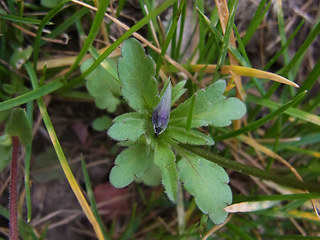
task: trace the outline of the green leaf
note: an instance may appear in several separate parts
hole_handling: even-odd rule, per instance
[[[20,108],[15,108],[11,110],[10,116],[8,122],[6,126],[6,133],[11,136],[17,136],[22,144],[26,145],[26,144],[31,142],[32,140],[32,129],[26,113],[24,109]]]
[[[118,71],[120,79],[122,83],[121,93],[128,102],[129,106],[133,109],[138,112],[147,112],[151,113],[159,101],[157,83],[154,77],[155,71],[155,64],[150,56],[146,56],[144,50],[138,41],[132,38],[127,40],[123,43],[122,50],[122,57],[119,61],[118,66]]]
[[[220,224],[224,222],[229,214],[223,209],[232,202],[232,193],[228,184],[229,179],[227,174],[222,167],[219,166],[196,155],[191,155],[186,156],[178,162],[178,166],[179,178],[184,184],[185,189],[192,195],[193,195],[199,208],[203,213],[208,214],[211,220],[216,224]]]
[[[161,142],[160,140],[157,145],[155,147],[154,160],[154,164],[160,168],[162,180],[166,193],[168,197],[171,201],[176,202],[177,198],[177,186],[178,176],[175,161],[175,155],[172,151],[169,145]]]
[[[199,114],[199,118],[195,117],[195,121],[202,121],[202,119],[208,119],[208,124],[214,126],[218,127],[222,127],[230,125],[232,122],[232,120],[236,120],[241,118],[242,117],[243,117],[246,112],[246,107],[242,101],[241,102],[238,98],[230,97],[232,98],[224,99],[226,98],[220,99],[221,100],[215,102],[214,105],[211,110],[201,116]]]
[[[5,134],[0,137],[0,157],[1,155],[0,162],[0,171],[1,171],[10,163],[11,157],[11,149],[12,143],[11,138],[9,135]]]
[[[222,94],[223,94],[226,87],[226,83],[224,80],[220,80],[212,84],[206,89],[202,89],[196,92],[195,95],[196,101],[195,99],[194,111],[194,115],[198,115],[199,113],[203,113],[209,111],[212,104],[213,103],[218,100],[223,98]],[[173,121],[177,121],[186,120],[188,116],[190,107],[192,101],[192,97],[190,97],[190,98],[173,110],[171,114],[171,120]]]
[[[100,64],[118,83],[119,84],[120,84],[120,80],[119,78],[117,69],[117,65],[113,59],[108,57],[104,59]],[[98,50],[92,46],[89,49],[90,54],[92,55],[95,60],[99,58],[101,56]]]
[[[97,131],[103,131],[109,128],[112,124],[112,119],[108,116],[104,115],[104,116],[99,117],[94,120],[92,124],[93,129]]]
[[[167,135],[171,137],[173,139],[179,142],[187,144],[200,145],[214,145],[214,143],[213,139],[209,136],[205,135],[205,134],[200,132],[197,130],[190,130],[189,132],[184,129],[186,128],[172,126],[167,129]]]
[[[181,81],[175,85],[172,89],[171,104],[171,106],[185,93],[186,89],[185,87],[184,89],[184,86],[186,82],[186,80],[182,80],[184,81]]]
[[[232,120],[240,119],[246,112],[246,108],[244,104],[239,99],[235,98],[226,98],[223,94],[226,87],[226,84],[224,80],[220,80],[210,85],[207,89],[197,91],[195,95],[196,99],[195,100],[194,108],[191,125],[192,128],[210,125],[214,126],[219,127],[230,125]],[[186,124],[190,106],[191,104],[192,98],[190,98],[182,104],[171,113],[170,123],[177,126],[185,126]]]
[[[131,112],[131,113],[124,114],[119,116],[114,119],[114,123],[113,124],[108,131],[108,135],[112,138],[118,141],[130,140],[135,141],[142,135],[146,132],[146,115],[135,112]]]
[[[132,145],[126,149],[121,152],[117,157],[115,161],[115,165],[112,169],[109,177],[111,184],[115,187],[120,188],[125,187],[133,181],[135,177],[141,177],[145,172],[152,164],[152,151],[148,151],[145,144],[135,143],[137,144]]]
[[[63,2],[68,2],[65,0],[41,0],[41,5],[48,8],[53,8],[57,6],[59,4]]]
[[[0,122],[2,122],[6,120],[6,118],[7,120],[10,114],[10,110],[3,110],[5,111],[0,111]]]
[[[116,64],[110,59],[106,58],[99,66],[86,77],[87,81],[86,82],[86,86],[89,92],[95,99],[95,103],[98,108],[103,109],[107,109],[108,112],[114,112],[117,106],[120,102],[119,96],[120,94],[120,83],[115,77],[113,73],[107,68],[116,69]],[[94,59],[91,58],[82,63],[80,68],[81,72],[85,72],[94,62]],[[108,68],[105,67],[108,66]]]
[[[156,165],[152,164],[152,166],[146,171],[142,177],[135,179],[136,182],[142,182],[147,185],[150,186],[158,186],[161,182],[161,173],[159,169]]]
[[[32,54],[33,50],[33,48],[32,46],[28,46],[28,47],[24,49],[20,48],[18,48],[16,49],[11,57],[10,62],[11,65],[18,69],[20,69],[25,62],[29,59]]]

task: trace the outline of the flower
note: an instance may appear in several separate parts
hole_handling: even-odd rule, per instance
[[[152,114],[152,124],[156,135],[159,135],[166,130],[169,120],[170,116],[171,100],[171,84],[169,81],[169,84],[163,95],[160,100],[160,101],[154,110]]]

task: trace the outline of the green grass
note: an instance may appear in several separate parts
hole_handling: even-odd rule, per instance
[[[167,0],[157,7],[154,1],[141,1],[134,14],[128,17],[129,2],[123,0],[113,4],[113,16],[130,27],[120,35],[114,30],[122,27],[106,20],[104,13],[109,6],[109,1],[86,2],[99,9],[95,12],[70,0],[51,9],[31,3],[24,3],[10,0],[5,2],[0,11],[0,117],[3,136],[9,110],[18,107],[26,108],[27,115],[35,130],[34,141],[21,152],[23,159],[26,207],[27,211],[19,211],[21,239],[43,239],[48,231],[55,232],[50,226],[54,221],[45,221],[38,227],[32,226],[35,216],[42,216],[41,212],[31,214],[37,207],[31,196],[38,184],[33,184],[33,161],[49,143],[38,141],[41,135],[49,135],[58,158],[71,187],[67,186],[68,192],[73,190],[89,221],[79,217],[66,225],[80,226],[91,234],[80,233],[87,237],[98,236],[102,239],[198,239],[214,231],[213,236],[218,239],[318,239],[319,220],[311,207],[310,199],[319,199],[320,149],[320,120],[319,116],[320,100],[319,90],[320,60],[316,49],[319,45],[320,23],[314,10],[319,8],[315,2],[307,9],[298,8],[312,18],[311,23],[288,8],[274,8],[274,1],[264,0],[245,12],[247,22],[241,29],[237,10],[242,1],[228,1],[230,17],[226,25],[226,34],[222,32],[217,8],[204,1],[185,1]],[[96,165],[102,159],[109,159],[103,165],[105,176],[102,181],[106,182],[115,157],[122,150],[102,132],[94,132],[90,126],[94,119],[103,115],[113,118],[131,110],[120,96],[121,103],[116,112],[110,113],[96,108],[85,87],[85,78],[96,69],[108,55],[117,60],[121,43],[138,32],[154,45],[160,43],[159,54],[147,47],[147,52],[152,55],[157,65],[155,70],[160,90],[163,85],[163,80],[170,77],[172,84],[187,79],[186,92],[181,101],[188,98],[197,90],[220,78],[224,78],[231,83],[230,75],[219,72],[223,65],[230,65],[229,53],[235,57],[240,66],[251,67],[276,73],[300,85],[299,89],[255,77],[242,78],[242,84],[247,96],[244,101],[247,107],[246,121],[241,121],[241,127],[215,128],[208,127],[201,129],[214,138],[216,144],[212,147],[176,146],[184,151],[191,151],[224,167],[229,174],[234,203],[247,202],[257,201],[262,205],[268,201],[280,201],[268,209],[261,207],[256,211],[234,213],[225,225],[215,231],[213,223],[198,210],[192,197],[182,194],[176,206],[166,199],[161,187],[147,187],[141,183],[131,184],[128,189],[131,195],[130,206],[121,218],[110,220],[100,218],[93,192],[98,180],[90,172],[89,164]],[[70,140],[62,130],[63,124],[82,122],[86,126],[91,140],[82,145],[77,141]],[[214,73],[190,72],[196,81],[190,79],[166,59],[166,54],[187,70],[191,64],[217,65]],[[246,143],[247,136],[285,159],[301,176],[305,183],[300,182],[290,170],[271,156]],[[29,46],[33,48],[32,56],[26,59],[21,53],[21,61],[25,61],[24,66],[18,70],[11,57],[16,50]],[[69,57],[73,57],[73,61],[55,68],[48,64],[43,70],[36,70],[41,61],[56,59],[61,63]],[[66,111],[67,122],[59,121],[59,105],[69,105],[76,108],[73,115]],[[94,55],[95,61],[87,71],[80,73],[79,67],[89,52]],[[72,171],[67,160],[83,155],[81,172]],[[63,33],[70,37],[67,45],[60,45],[46,40],[60,38]],[[0,207],[0,214],[7,220],[8,214],[6,204]],[[235,89],[230,86],[224,95],[235,96]],[[94,157],[86,156],[89,151],[100,152],[102,148],[103,153]],[[193,108],[191,104],[187,129],[191,127]],[[6,191],[2,191],[0,197],[3,204],[8,200]],[[238,43],[236,48],[229,43],[232,33]],[[0,173],[8,178],[9,166]],[[64,146],[74,150],[69,156],[64,150]],[[43,119],[44,127],[38,127],[37,120]],[[109,45],[104,41],[103,31],[107,33]],[[55,204],[63,208],[64,198]],[[289,21],[295,21],[290,29],[286,29]],[[267,46],[274,43],[274,49],[267,51]],[[7,231],[1,230],[0,237],[4,237]],[[44,100],[50,98],[51,102],[48,106]],[[23,198],[24,191],[20,189],[19,196]],[[267,37],[269,27],[274,31]],[[139,7],[147,6],[148,13]],[[151,28],[155,28],[155,35],[151,34]],[[263,30],[264,38],[259,37]]]

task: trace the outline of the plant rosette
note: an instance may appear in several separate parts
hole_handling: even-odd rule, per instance
[[[120,115],[113,120],[113,124],[108,131],[108,135],[113,139],[121,142],[121,145],[128,147],[117,156],[110,174],[110,181],[112,185],[118,188],[126,187],[133,181],[137,179],[143,180],[145,176],[152,177],[149,172],[157,168],[161,174],[161,180],[168,198],[173,202],[177,202],[178,181],[182,181],[185,189],[194,197],[199,208],[203,213],[208,214],[211,220],[216,224],[221,224],[226,220],[228,213],[223,209],[232,202],[232,193],[228,184],[229,178],[223,168],[199,156],[194,154],[179,146],[179,143],[195,145],[213,145],[214,141],[211,137],[197,130],[197,128],[205,126],[223,127],[231,124],[232,120],[240,119],[246,113],[246,108],[243,102],[234,97],[226,98],[223,94],[227,85],[224,80],[219,80],[205,88],[198,91],[183,103],[171,111],[171,107],[185,91],[184,85],[186,81],[181,81],[172,88],[169,80],[165,85],[159,95],[158,91],[157,82],[155,78],[155,64],[152,58],[145,54],[144,50],[138,41],[132,38],[124,42],[122,48],[122,57],[118,63],[118,72],[121,83],[121,94],[134,111]]]

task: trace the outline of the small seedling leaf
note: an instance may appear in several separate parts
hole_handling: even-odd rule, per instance
[[[26,145],[27,143],[31,142],[32,138],[32,129],[26,113],[24,109],[20,108],[13,108],[11,112],[6,127],[6,133],[11,136],[17,136],[22,144]]]
[[[6,120],[6,118],[7,120],[10,114],[10,109],[7,110],[1,111],[0,112],[0,122],[2,122]]]
[[[157,83],[154,77],[155,71],[155,64],[150,56],[146,56],[144,50],[138,41],[132,38],[127,40],[123,43],[122,50],[122,57],[119,61],[118,65],[118,69],[119,77],[122,83],[121,91],[123,96],[128,102],[129,106],[133,109],[138,112],[146,112],[151,113],[156,106],[159,101]]]
[[[211,220],[216,224],[220,224],[224,222],[229,214],[223,209],[232,202],[232,193],[228,185],[229,179],[223,168],[198,156],[190,154],[179,161],[178,166],[179,178],[184,184],[185,189],[192,195],[193,195],[199,208],[203,213],[208,214]]]
[[[135,141],[142,135],[146,132],[146,121],[145,116],[146,115],[135,112],[125,114],[121,115],[114,119],[114,123],[113,124],[108,131],[108,135],[112,138],[118,141],[122,141],[129,140]]]
[[[246,108],[244,104],[239,99],[235,98],[227,98],[222,95],[226,87],[226,84],[224,80],[220,80],[210,85],[207,89],[197,91],[195,97],[196,97],[191,125],[192,128],[211,125],[213,126],[220,127],[226,126],[231,124],[231,121],[241,118],[246,112]],[[191,104],[192,98],[190,98],[182,104],[171,113],[170,123],[176,126],[185,126],[186,124],[190,106]]]
[[[115,165],[112,169],[110,175],[110,181],[113,186],[117,188],[127,187],[134,179],[136,177],[141,177],[145,172],[152,164],[152,151],[147,151],[145,144],[136,143],[136,144],[130,146],[126,149],[121,152],[117,157],[115,161]]]
[[[6,134],[5,134],[0,137],[0,157],[1,155],[0,162],[0,171],[1,171],[10,163],[11,157],[11,151],[12,141],[10,136]]]
[[[112,124],[112,119],[108,116],[104,115],[104,116],[99,117],[94,120],[92,124],[93,129],[97,131],[103,131],[108,129]]]
[[[158,166],[161,172],[162,182],[164,186],[166,193],[168,197],[171,201],[176,202],[177,196],[177,186],[178,176],[175,161],[175,156],[171,149],[169,145],[161,142],[160,140],[156,146],[155,145],[154,160],[154,164]]]
[[[90,95],[94,97],[96,106],[101,109],[107,109],[108,112],[114,112],[117,106],[120,102],[119,98],[120,92],[120,83],[115,77],[115,76],[111,70],[104,67],[104,65],[100,65],[86,77],[86,86]],[[91,58],[82,63],[80,68],[83,73],[93,64],[94,60]],[[104,61],[110,69],[116,69],[116,64],[110,59],[106,58]]]
[[[28,46],[28,47],[24,49],[22,48],[18,48],[16,49],[11,57],[10,62],[11,65],[18,69],[20,69],[25,62],[31,57],[33,51],[33,47],[32,46]]]

